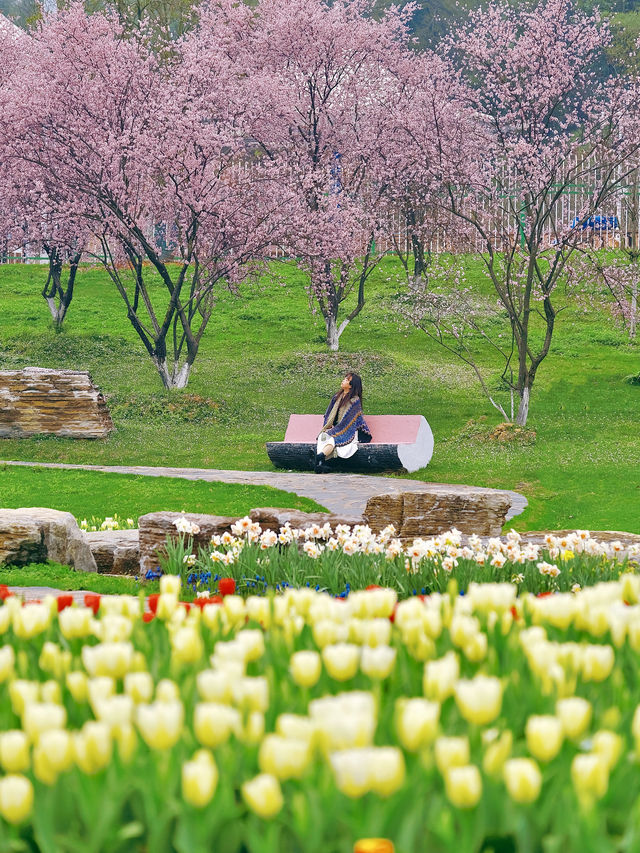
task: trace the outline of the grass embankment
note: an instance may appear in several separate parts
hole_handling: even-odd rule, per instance
[[[8,508],[44,506],[70,512],[79,520],[117,515],[121,518],[132,518],[136,523],[139,515],[161,510],[192,512],[241,517],[254,507],[277,506],[312,512],[324,509],[312,500],[265,486],[251,486],[160,477],[138,476],[97,472],[4,466],[0,465],[0,505]]]
[[[400,326],[390,309],[390,298],[401,288],[393,277],[394,263],[389,259],[370,283],[366,308],[341,337],[341,353],[327,352],[321,318],[309,314],[303,276],[291,267],[286,268],[287,288],[270,281],[245,289],[240,300],[222,290],[186,391],[166,393],[127,318],[122,302],[99,269],[81,270],[76,294],[62,333],[54,333],[40,291],[45,270],[38,266],[0,268],[3,309],[0,319],[0,363],[4,369],[31,365],[88,369],[106,395],[117,430],[107,441],[81,442],[53,437],[0,441],[1,458],[98,464],[145,464],[269,470],[264,441],[282,437],[290,412],[321,412],[346,369],[358,370],[364,379],[366,413],[420,413],[428,417],[436,439],[432,464],[412,476],[417,479],[515,489],[527,495],[530,508],[513,522],[518,530],[576,528],[640,531],[640,475],[637,420],[640,407],[640,388],[625,384],[622,377],[639,371],[640,352],[604,313],[587,313],[571,305],[558,316],[552,352],[542,366],[532,396],[529,427],[537,433],[536,443],[504,447],[486,439],[486,431],[501,420],[480,394],[472,372],[420,332]],[[122,489],[122,506],[111,494],[104,498],[102,515],[131,515],[134,510]],[[197,485],[189,482],[181,510],[202,506]],[[152,488],[162,502],[170,481],[157,481]],[[27,471],[19,472],[20,488],[26,496],[31,480]],[[472,435],[468,422],[486,416],[478,435]],[[479,264],[469,261],[470,275],[479,277]],[[96,486],[95,509],[101,497]]]
[[[126,594],[137,595],[142,588],[147,595],[158,589],[157,581],[146,582],[142,585],[138,579],[128,577],[112,576],[73,571],[68,567],[52,562],[47,564],[33,564],[23,567],[0,567],[0,584],[25,587],[43,586],[65,591],[84,590],[101,594]]]

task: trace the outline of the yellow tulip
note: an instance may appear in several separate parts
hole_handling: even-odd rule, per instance
[[[32,783],[24,776],[11,774],[0,779],[0,814],[8,823],[17,824],[29,817],[33,809],[34,795]]]
[[[173,633],[171,638],[172,654],[173,661],[179,664],[194,664],[202,658],[204,651],[204,647],[201,635],[198,629],[190,624],[179,628]]]
[[[73,751],[71,735],[65,730],[50,730],[43,733],[34,749],[33,760],[34,775],[43,783],[49,785],[55,784],[59,773],[67,770],[73,764]]]
[[[291,655],[289,668],[293,681],[299,686],[305,688],[309,688],[314,686],[320,678],[322,666],[321,658],[318,652],[312,651],[298,651]]]
[[[372,791],[384,797],[390,796],[401,788],[405,780],[405,762],[401,750],[395,747],[389,746],[385,747],[375,747],[370,750],[371,759],[370,772],[370,787]]]
[[[150,704],[142,703],[136,706],[136,722],[141,736],[150,748],[160,750],[168,750],[178,742],[182,734],[184,718],[184,707],[180,700],[167,702],[157,701]]]
[[[237,709],[223,704],[213,703],[197,703],[194,709],[193,723],[195,735],[199,742],[205,746],[213,748],[227,741],[232,733],[239,737],[242,733],[242,722],[240,713]]]
[[[498,735],[496,731],[496,737],[487,744],[483,759],[483,769],[486,774],[495,777],[501,776],[505,762],[509,757],[511,753],[513,742],[513,736],[511,730],[507,729]]]
[[[445,788],[447,797],[454,806],[463,809],[468,809],[476,806],[482,795],[482,779],[478,768],[474,764],[462,766],[450,767],[445,774]]]
[[[90,608],[76,606],[66,608],[58,614],[58,622],[60,631],[65,638],[69,639],[84,638],[90,636],[92,629],[92,624],[93,612]]]
[[[202,808],[209,804],[215,793],[219,777],[217,766],[211,753],[205,750],[198,750],[190,761],[185,762],[182,766],[182,791],[185,801],[197,808]]]
[[[609,782],[609,771],[606,757],[599,754],[579,754],[574,757],[571,767],[571,777],[574,788],[580,800],[586,805],[590,805],[594,800],[602,798],[607,793]]]
[[[273,818],[280,812],[284,804],[282,793],[278,780],[272,775],[263,773],[246,782],[242,786],[242,795],[248,807],[260,817],[266,820]]]
[[[440,714],[440,707],[439,703],[420,698],[398,699],[396,705],[396,731],[401,744],[408,751],[415,752],[429,745],[435,738],[437,733]]]
[[[394,845],[389,839],[378,838],[359,839],[354,846],[353,853],[394,853]]]
[[[30,764],[29,745],[29,739],[24,731],[18,729],[16,730],[10,730],[0,733],[0,764],[7,773],[18,773],[29,768]]]
[[[98,702],[115,694],[115,682],[113,678],[109,676],[98,676],[88,680],[87,685],[87,690],[89,701],[92,707]]]
[[[388,677],[391,673],[395,664],[396,656],[396,650],[386,645],[379,645],[375,648],[365,645],[361,650],[360,667],[362,672],[369,677],[375,680],[382,680]]]
[[[231,679],[227,671],[221,670],[206,669],[200,671],[196,677],[196,683],[198,692],[200,696],[204,701],[211,702],[228,703],[231,699]]]
[[[260,659],[265,653],[265,649],[264,634],[262,630],[256,629],[244,629],[237,632],[235,640],[243,648],[245,661],[250,662],[254,662]]]
[[[615,657],[613,647],[606,645],[587,645],[584,650],[584,654],[582,664],[582,676],[585,681],[589,681],[600,682],[604,680],[611,674],[615,661]]]
[[[427,662],[424,667],[423,686],[423,691],[426,697],[441,702],[453,694],[460,670],[458,656],[451,650],[443,658]]]
[[[435,741],[434,748],[435,761],[440,773],[444,776],[447,770],[456,766],[463,766],[469,764],[470,752],[469,741],[467,737],[453,737],[441,736]]]
[[[501,711],[502,701],[502,685],[499,678],[479,675],[471,680],[461,680],[456,683],[454,690],[456,703],[460,712],[465,720],[476,725],[485,725],[495,720]]]
[[[247,616],[250,621],[257,622],[267,630],[271,625],[271,608],[269,599],[263,596],[249,596],[245,602]]]
[[[466,658],[471,662],[477,663],[485,659],[488,649],[488,636],[479,630],[463,647],[463,652]]]
[[[49,626],[51,621],[51,610],[44,604],[26,604],[13,614],[13,629],[16,636],[22,639],[30,639],[46,630]]]
[[[113,743],[110,729],[106,724],[95,721],[87,721],[79,732],[75,732],[72,736],[74,759],[81,771],[89,775],[95,774],[106,767],[111,762]]]
[[[23,729],[32,742],[37,742],[42,733],[51,729],[61,729],[65,727],[66,723],[66,709],[62,706],[56,704],[45,702],[34,702],[28,704],[25,708],[23,715]]]
[[[518,803],[525,804],[534,802],[539,796],[542,784],[542,775],[536,762],[528,758],[514,758],[506,761],[504,765],[503,774],[507,791],[512,800]]]
[[[325,646],[322,651],[322,658],[328,674],[337,681],[345,681],[354,677],[357,673],[360,654],[360,650],[358,646],[347,643],[337,643],[339,644]]]
[[[589,726],[591,720],[592,710],[590,703],[584,698],[575,696],[558,700],[556,704],[556,713],[562,724],[566,736],[573,739],[580,738]]]
[[[618,761],[622,753],[623,747],[623,741],[621,737],[614,732],[606,730],[600,730],[594,734],[592,749],[594,753],[602,757],[607,765],[608,770],[611,771]]]
[[[62,693],[59,682],[54,680],[48,680],[40,684],[40,696],[43,702],[55,704],[62,704]]]
[[[3,682],[10,678],[13,673],[15,662],[15,653],[13,647],[8,645],[0,647],[0,682]]]
[[[88,695],[88,679],[85,673],[81,671],[73,671],[66,674],[65,681],[67,688],[76,703],[80,704],[87,701]]]
[[[9,695],[13,712],[18,716],[22,716],[27,705],[37,701],[39,696],[39,685],[37,682],[20,679],[15,679],[9,683]]]
[[[525,728],[527,746],[533,757],[541,761],[547,762],[553,759],[561,749],[564,738],[564,731],[562,721],[556,717],[549,715],[529,716]]]
[[[104,642],[94,646],[83,646],[82,651],[82,660],[86,670],[91,677],[108,677],[116,679],[122,678],[131,668],[134,652],[133,645],[129,642]]]
[[[145,671],[139,671],[135,672],[129,672],[125,675],[123,685],[125,694],[130,697],[136,704],[149,702],[153,695],[154,684],[151,674]]]
[[[130,722],[123,722],[117,724],[112,727],[112,735],[116,742],[119,756],[122,762],[126,764],[130,762],[134,755],[137,744],[137,738],[134,727]]]
[[[156,685],[156,698],[157,702],[161,702],[172,703],[180,700],[180,691],[177,684],[170,679],[163,679]]]
[[[242,735],[243,742],[250,745],[255,745],[259,743],[264,736],[265,728],[265,715],[259,711],[251,711],[247,716],[245,722]]]
[[[260,769],[263,773],[268,773],[283,781],[292,778],[300,779],[311,762],[312,755],[309,741],[291,739],[275,734],[270,734],[265,737],[260,746],[258,761]]]
[[[181,580],[179,575],[166,574],[161,576],[159,583],[160,594],[165,593],[179,597],[181,590]]]
[[[133,717],[134,705],[132,698],[129,696],[120,694],[97,700],[92,706],[92,708],[97,719],[105,723],[111,727],[127,723],[131,723]]]
[[[255,677],[245,677],[232,681],[231,685],[233,701],[239,707],[245,710],[264,712],[268,709],[269,701],[269,694],[267,677],[262,676]]]

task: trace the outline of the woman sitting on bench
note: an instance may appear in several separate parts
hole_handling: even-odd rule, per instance
[[[332,397],[324,417],[323,427],[318,437],[315,464],[315,473],[322,473],[329,470],[326,464],[328,459],[338,457],[346,459],[354,455],[358,448],[358,442],[369,443],[372,437],[362,413],[362,381],[358,374],[351,372],[346,375],[341,384],[341,390]]]

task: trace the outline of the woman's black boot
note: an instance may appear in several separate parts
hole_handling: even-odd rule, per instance
[[[315,457],[314,468],[316,473],[323,473],[327,471],[326,462],[326,456],[322,453],[317,453]]]

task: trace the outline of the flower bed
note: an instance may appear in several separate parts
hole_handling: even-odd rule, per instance
[[[351,593],[345,601],[308,589],[288,589],[280,596],[225,596],[218,603],[200,599],[197,606],[179,603],[180,579],[165,575],[152,613],[141,598],[87,596],[84,607],[71,604],[70,595],[26,605],[2,589],[0,667],[0,849],[37,849],[43,851],[215,851],[252,853],[350,851],[356,838],[391,838],[398,852],[478,850],[485,838],[497,849],[637,850],[640,840],[636,810],[640,744],[640,577],[629,572],[620,579],[577,592],[541,597],[517,593],[516,584],[469,584],[465,596],[448,593],[399,601],[390,588]]]
[[[455,529],[428,539],[416,539],[411,543],[401,543],[392,524],[376,535],[368,526],[324,525],[298,529],[286,525],[277,532],[263,529],[248,517],[236,521],[229,533],[213,537],[210,548],[193,553],[193,535],[200,531],[187,518],[176,519],[176,536],[167,540],[167,557],[157,572],[147,572],[147,579],[158,578],[162,573],[179,574],[191,597],[216,593],[221,578],[233,578],[238,594],[251,595],[300,587],[308,587],[345,598],[351,590],[365,589],[372,584],[396,589],[400,598],[445,591],[453,578],[463,592],[473,582],[512,582],[522,589],[536,593],[577,590],[601,581],[618,579],[623,572],[637,568],[640,545],[625,546],[619,541],[599,542],[586,531],[577,531],[565,537],[547,536],[544,546],[523,542],[520,534],[512,531],[504,538],[481,539],[475,535],[465,538]]]

